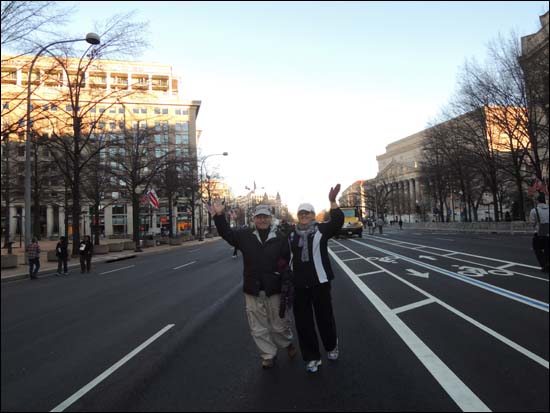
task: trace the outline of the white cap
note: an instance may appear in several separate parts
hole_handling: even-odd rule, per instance
[[[264,205],[258,205],[255,209],[253,216],[255,217],[258,215],[263,215],[272,216],[272,214],[268,206]]]
[[[303,211],[311,212],[315,213],[314,206],[308,203],[301,203],[298,208],[298,212]]]

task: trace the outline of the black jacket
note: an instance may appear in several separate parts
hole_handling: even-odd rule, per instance
[[[82,255],[87,256],[87,255],[91,256],[93,253],[93,245],[91,241],[84,241],[84,240],[80,242],[79,249],[79,254]],[[84,244],[84,249],[83,247]]]
[[[61,241],[57,243],[56,248],[56,256],[62,258],[67,258],[68,256],[68,244],[65,242],[61,242]]]
[[[294,283],[296,288],[305,288],[314,286],[334,279],[334,274],[331,268],[328,250],[328,240],[332,237],[336,235],[343,225],[344,221],[344,215],[340,208],[330,210],[330,221],[317,224],[316,230],[308,236],[309,262],[302,262],[301,256],[302,252],[302,247],[298,247],[300,236],[294,231],[290,234],[289,241],[292,254],[292,264],[294,275]]]
[[[242,252],[244,265],[243,270],[243,292],[252,295],[258,296],[262,286],[267,296],[281,293],[281,277],[280,273],[281,267],[288,264],[290,254],[287,239],[275,231],[275,225],[271,227],[270,232],[265,242],[261,242],[258,231],[249,228],[245,228],[234,230],[229,227],[224,215],[214,216],[214,221],[219,234],[225,240],[231,245],[238,248]]]

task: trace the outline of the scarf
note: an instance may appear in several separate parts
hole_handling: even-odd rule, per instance
[[[302,247],[301,260],[303,262],[309,262],[309,248],[307,239],[309,235],[315,232],[317,223],[316,221],[313,221],[303,229],[298,225],[295,230],[300,237],[298,244],[298,247]]]

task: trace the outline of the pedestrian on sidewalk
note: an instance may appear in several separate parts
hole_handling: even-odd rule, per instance
[[[272,367],[279,348],[285,348],[290,359],[294,358],[297,350],[293,344],[293,336],[288,315],[281,318],[279,314],[281,298],[282,280],[281,274],[288,266],[290,255],[287,238],[276,231],[276,226],[272,224],[272,215],[268,206],[260,205],[255,208],[254,215],[254,228],[248,228],[232,229],[226,221],[223,202],[214,199],[213,208],[214,221],[219,234],[224,240],[241,251],[243,258],[243,291],[245,296],[246,312],[252,337],[260,353],[262,368],[267,369]]]
[[[545,272],[549,272],[549,253],[550,255],[549,246],[550,242],[549,225],[549,207],[545,202],[545,193],[540,192],[538,196],[536,207],[530,211],[530,221],[534,226],[535,231],[532,240],[532,247],[535,253],[537,259],[541,267],[541,271]]]
[[[93,253],[93,245],[90,239],[90,236],[86,235],[84,240],[80,242],[79,250],[81,270],[81,273],[87,272],[88,273],[90,272],[91,264],[91,260]]]
[[[289,242],[292,254],[292,266],[294,285],[294,303],[293,307],[297,333],[303,359],[306,363],[306,370],[314,374],[322,363],[315,323],[329,360],[337,360],[339,355],[338,341],[331,297],[331,282],[334,278],[334,274],[331,268],[328,251],[328,240],[338,234],[344,223],[344,215],[336,202],[336,197],[340,189],[340,183],[329,191],[330,211],[330,221],[321,223],[315,222],[315,210],[311,204],[303,203],[298,208],[298,223],[289,237]]]
[[[67,275],[68,271],[67,267],[68,253],[68,244],[66,236],[61,236],[59,241],[56,246],[56,256],[58,261],[58,265],[57,276],[60,276],[62,267],[63,265],[63,274]]]
[[[383,216],[380,216],[377,221],[377,226],[379,230],[379,234],[383,234],[383,231],[384,221],[382,217]]]
[[[403,222],[401,218],[400,217],[398,222],[400,230],[404,229],[403,228]]]
[[[40,256],[41,250],[36,237],[33,237],[31,242],[26,249],[29,266],[29,273],[30,279],[38,279],[37,274],[39,270],[40,266]]]

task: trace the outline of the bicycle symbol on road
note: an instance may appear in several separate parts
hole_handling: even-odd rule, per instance
[[[466,266],[453,265],[453,267],[458,267],[459,271],[456,273],[463,275],[471,277],[482,277],[486,275],[509,276],[513,276],[514,274],[513,272],[505,269],[492,269],[488,270],[481,268],[476,267]]]
[[[378,261],[384,263],[391,263],[396,264],[397,262],[397,257],[393,256],[387,256],[385,257],[369,257],[368,260],[373,261]]]

